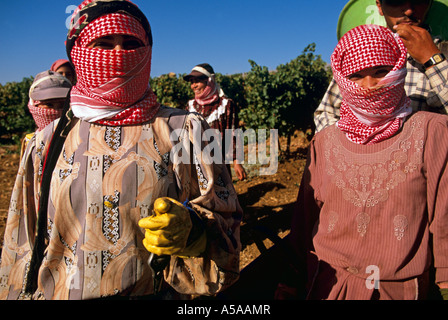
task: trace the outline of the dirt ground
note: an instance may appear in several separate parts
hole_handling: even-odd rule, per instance
[[[300,182],[306,159],[306,149],[308,145],[308,141],[302,132],[297,132],[291,143],[291,151],[289,156],[281,156],[276,174],[262,176],[258,174],[260,168],[255,165],[251,166],[245,166],[249,176],[246,181],[239,181],[234,178],[234,185],[244,212],[244,217],[241,229],[241,238],[243,249],[241,256],[241,269],[245,268],[265,250],[273,245],[264,232],[257,231],[260,227],[266,229],[283,239],[289,232],[292,207],[297,197]],[[0,250],[1,249],[10,198],[19,163],[18,147],[14,146],[0,146],[0,237]],[[286,141],[280,138],[280,146],[281,150],[286,150]]]
[[[18,152],[19,148],[16,146],[13,145],[9,146],[0,146],[0,237],[0,249],[3,244],[3,238],[5,225],[7,216],[11,193],[14,185],[15,179],[19,165],[20,156]]]

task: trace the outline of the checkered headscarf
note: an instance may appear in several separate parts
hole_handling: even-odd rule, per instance
[[[55,120],[61,118],[63,110],[59,109],[45,108],[39,107],[40,101],[36,101],[29,98],[28,107],[30,112],[37,126],[37,131],[41,131],[49,124]]]
[[[109,13],[98,18],[85,26],[71,49],[70,56],[75,68],[78,80],[71,93],[71,107],[75,115],[81,119],[91,122],[113,126],[137,124],[143,123],[152,119],[159,109],[159,105],[156,97],[149,85],[151,66],[152,49],[145,30],[140,22],[135,18],[124,13]],[[133,50],[107,50],[86,47],[97,38],[115,34],[130,35],[139,39],[146,46]],[[95,1],[87,0],[80,5],[79,9]]]
[[[346,133],[347,137],[352,141],[359,144],[372,144],[386,139],[392,136],[401,128],[403,121],[411,112],[410,99],[405,95],[404,84],[406,73],[407,51],[400,38],[385,27],[374,25],[362,25],[351,30],[342,37],[331,58],[334,79],[338,85],[343,99],[340,111],[341,119],[337,122],[337,126]],[[373,88],[363,88],[356,83],[348,79],[350,75],[365,69],[377,66],[393,66],[392,70]]]

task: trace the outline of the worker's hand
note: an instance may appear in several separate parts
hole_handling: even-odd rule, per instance
[[[438,283],[439,288],[441,296],[443,300],[448,300],[448,282],[440,282],[442,283]]]
[[[192,242],[189,237],[192,230],[193,226],[189,211],[182,203],[167,197],[156,199],[154,206],[154,213],[152,216],[139,220],[139,227],[146,229],[145,236],[143,244],[148,251],[160,256],[165,255],[196,256],[203,252],[205,248],[206,240],[204,232]]]
[[[236,161],[234,161],[234,170],[237,177],[241,182],[247,178],[247,174],[243,166]]]
[[[429,32],[425,29],[420,27],[403,24],[399,24],[393,27],[395,32],[399,35],[407,49],[409,54],[415,60],[421,64],[425,63],[435,54],[440,53],[440,51],[434,43],[433,39]]]

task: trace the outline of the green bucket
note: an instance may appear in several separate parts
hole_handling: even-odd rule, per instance
[[[343,9],[340,14],[337,27],[337,36],[338,40],[349,30],[357,26],[365,24],[376,24],[386,26],[386,22],[383,16],[380,15],[375,0],[350,0]],[[427,23],[430,25],[433,36],[438,36],[445,40],[448,40],[448,0],[434,0],[434,2],[427,17]]]
[[[426,19],[431,28],[431,32],[433,36],[439,36],[444,40],[448,40],[448,0],[435,0],[430,10]]]

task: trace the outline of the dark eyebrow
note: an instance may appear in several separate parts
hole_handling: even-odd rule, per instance
[[[111,40],[114,38],[111,36],[104,36],[99,38],[96,40],[101,40],[99,39],[104,40]]]
[[[383,66],[378,66],[374,67],[375,70],[383,68],[391,68],[392,67],[393,69],[393,66],[385,65],[381,65]]]
[[[122,35],[124,39],[134,39],[139,40],[138,38],[132,35],[128,35],[124,34],[126,35]],[[111,40],[113,39],[113,36],[101,36],[103,37],[99,37],[98,39]]]

